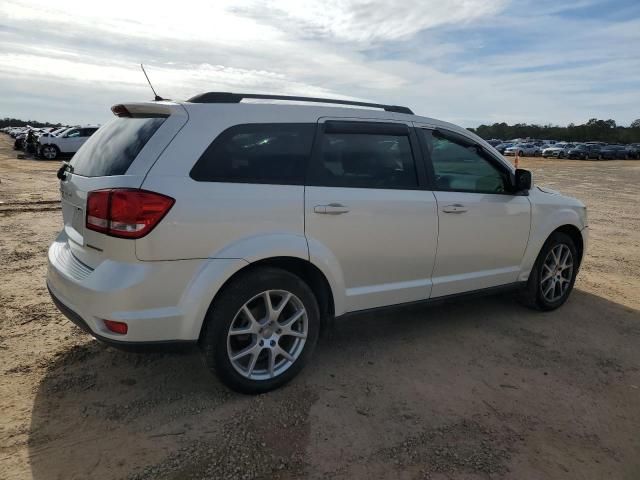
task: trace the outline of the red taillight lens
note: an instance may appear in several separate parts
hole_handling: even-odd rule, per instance
[[[160,221],[167,213],[175,202],[172,198],[157,193],[136,189],[111,189],[89,192],[87,200],[86,228],[116,237],[137,239],[147,235]]]
[[[109,223],[108,219],[109,213],[110,190],[100,190],[98,191],[90,192],[87,199],[86,218],[86,225],[89,229],[104,233],[108,232]]]
[[[127,334],[128,330],[128,326],[126,323],[122,322],[108,320],[104,320],[104,323],[107,329],[115,333],[124,335]]]

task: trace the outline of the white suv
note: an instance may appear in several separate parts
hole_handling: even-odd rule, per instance
[[[38,149],[40,155],[46,159],[51,160],[55,159],[62,155],[72,155],[77,152],[84,143],[98,130],[99,126],[95,125],[85,125],[87,126],[69,128],[55,135],[40,137]]]
[[[459,126],[414,115],[405,107],[294,97],[207,93],[181,103],[163,101],[113,106],[116,117],[98,130],[60,171],[64,228],[49,249],[48,287],[61,312],[101,341],[122,347],[197,341],[208,364],[229,387],[245,392],[263,392],[282,385],[296,375],[313,352],[322,324],[328,319],[375,308],[453,297],[471,292],[518,288],[525,303],[547,311],[562,306],[572,289],[587,242],[587,215],[583,203],[531,184],[530,172],[515,169],[485,141]],[[246,103],[246,98],[276,99],[281,103]]]

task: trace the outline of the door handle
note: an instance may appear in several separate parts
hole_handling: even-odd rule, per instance
[[[467,212],[467,208],[464,205],[460,204],[451,204],[453,205],[448,205],[442,208],[442,211],[446,213],[453,213],[458,214],[462,213]]]
[[[341,204],[337,203],[333,203],[326,205],[318,205],[314,207],[314,212],[318,214],[322,214],[337,215],[347,213],[349,212],[349,208]]]

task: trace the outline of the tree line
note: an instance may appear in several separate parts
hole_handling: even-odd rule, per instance
[[[550,124],[540,125],[521,123],[510,125],[504,122],[487,125],[483,124],[476,128],[468,129],[485,139],[502,139],[525,138],[548,139],[581,142],[590,141],[601,141],[609,143],[640,143],[640,119],[633,121],[629,127],[617,125],[613,119],[603,120],[593,118],[584,124],[576,125],[572,123],[565,127]],[[61,123],[40,122],[33,120],[23,120],[6,117],[0,120],[0,128],[11,126],[23,126],[30,125],[34,127],[61,127]]]
[[[28,125],[34,127],[60,127],[64,125],[60,123],[39,122],[34,120],[22,120],[14,118],[5,117],[5,118],[0,119],[0,128],[9,127],[7,126],[18,127],[22,127]]]
[[[540,125],[520,123],[512,125],[503,122],[490,125],[481,125],[476,128],[468,129],[485,139],[500,139],[504,140],[518,138],[549,139],[579,142],[594,141],[600,141],[610,143],[640,143],[640,119],[635,120],[629,127],[619,126],[613,119],[603,120],[593,118],[584,124],[576,125],[572,123],[565,127],[550,124]]]

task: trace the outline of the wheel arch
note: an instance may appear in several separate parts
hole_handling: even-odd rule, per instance
[[[548,240],[554,233],[559,232],[566,234],[574,241],[579,257],[579,262],[581,262],[586,248],[587,236],[586,225],[583,225],[584,221],[573,207],[567,207],[558,209],[553,205],[546,205],[542,204],[538,205],[533,204],[533,218],[530,238],[522,260],[520,274],[518,278],[519,281],[527,281],[536,260],[543,247]]]
[[[566,224],[557,228],[552,232],[548,236],[544,243],[555,233],[561,233],[565,234],[571,238],[575,246],[578,253],[578,267],[582,261],[583,256],[584,252],[584,240],[581,232],[579,228],[572,224]]]
[[[254,261],[239,269],[232,274],[222,285],[213,296],[208,310],[214,307],[216,301],[230,284],[242,275],[249,273],[254,270],[267,267],[281,269],[297,276],[307,284],[314,294],[318,302],[321,316],[321,330],[334,317],[335,313],[334,293],[328,280],[322,271],[310,261],[298,257],[286,256],[275,256]],[[200,338],[204,329],[206,320],[206,314],[202,321],[199,337]]]

